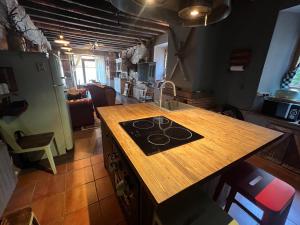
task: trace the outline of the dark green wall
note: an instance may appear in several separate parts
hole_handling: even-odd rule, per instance
[[[201,27],[197,28],[186,50],[185,65],[191,80],[185,82],[179,69],[173,79],[177,86],[194,91],[201,90],[213,90],[219,103],[228,103],[246,109],[251,107],[256,94],[261,75],[268,51],[276,21],[279,10],[285,8],[300,4],[300,0],[265,0],[245,1],[234,1],[231,15],[225,20],[217,24],[205,28]],[[240,48],[248,48],[252,50],[252,58],[250,64],[245,72],[229,72],[228,68],[231,51]],[[169,50],[168,73],[169,75],[173,66],[176,61],[172,41],[169,34]],[[189,28],[173,27],[177,36],[180,40],[184,40],[188,32]]]

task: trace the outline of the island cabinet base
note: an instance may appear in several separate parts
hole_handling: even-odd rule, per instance
[[[153,218],[153,214],[155,206],[154,202],[151,200],[150,196],[147,192],[146,188],[141,184],[138,178],[132,169],[130,164],[115,140],[109,129],[103,120],[101,123],[102,136],[103,150],[104,160],[104,164],[108,172],[116,194],[128,224],[131,225],[151,225]]]
[[[152,225],[153,223],[154,212],[158,206],[155,202],[146,188],[135,173],[125,155],[107,126],[103,120],[101,123],[104,163],[108,172],[116,194],[118,196],[119,202],[129,225]],[[219,175],[199,185],[196,185],[196,188],[200,189],[209,196],[213,196],[215,188],[219,181]],[[226,197],[227,189],[220,194],[221,198],[222,203]],[[190,192],[189,188],[183,192]]]

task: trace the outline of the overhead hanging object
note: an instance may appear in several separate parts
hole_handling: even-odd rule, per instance
[[[185,1],[187,0],[181,0],[181,8],[178,13],[178,15],[183,21],[183,25],[190,27],[201,26],[205,26],[216,23],[228,17],[231,11],[231,4],[230,0],[191,0]]]
[[[231,11],[231,0],[110,0],[113,5],[119,10],[139,17],[164,21],[171,25],[181,25],[189,27],[203,26],[211,24],[216,23],[228,17]]]
[[[70,42],[64,39],[64,37],[61,33],[58,37],[58,39],[55,39],[54,42],[58,44],[61,44],[66,45],[70,44]]]
[[[154,6],[152,7],[156,6],[160,5],[160,6],[165,4],[168,0],[133,0],[135,1],[139,4],[143,6],[147,6],[149,7]]]

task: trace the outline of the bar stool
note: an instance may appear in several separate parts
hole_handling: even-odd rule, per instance
[[[153,221],[153,225],[203,225],[201,224],[210,225],[238,225],[238,223],[234,220],[217,205],[214,201],[210,199],[210,198],[198,188],[194,190],[189,190],[184,193],[180,193],[179,195],[167,200],[158,207],[154,214]]]
[[[4,217],[2,221],[1,220],[1,225],[40,225],[31,208],[29,207],[22,209],[12,213]]]
[[[222,190],[225,183],[232,187],[226,201],[225,211],[228,212],[233,202],[241,208],[260,224],[265,225],[269,224],[274,225],[281,225],[285,224],[295,193],[295,189],[291,186],[283,181],[275,177],[263,170],[255,167],[245,162],[243,162],[237,167],[222,176],[220,182],[217,187],[214,197],[216,201]],[[235,199],[237,192],[239,193],[253,203],[263,211],[263,215],[262,219],[258,218],[243,205]]]

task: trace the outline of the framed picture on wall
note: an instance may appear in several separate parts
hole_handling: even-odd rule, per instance
[[[18,90],[18,89],[14,74],[13,69],[12,67],[0,67],[0,83],[6,83],[8,86],[10,92],[17,92]]]

